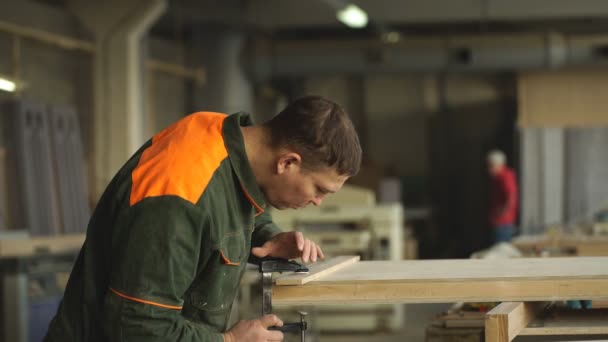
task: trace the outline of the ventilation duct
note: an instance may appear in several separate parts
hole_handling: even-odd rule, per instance
[[[379,41],[313,41],[309,42],[287,41],[268,42],[260,40],[253,42],[249,55],[248,66],[250,73],[255,80],[261,80],[277,77],[309,75],[314,74],[427,72],[446,71],[508,71],[553,68],[568,65],[586,65],[608,62],[608,35],[582,36],[568,36],[557,33],[535,34],[490,35],[484,36],[421,39],[405,38],[394,44],[386,44]]]

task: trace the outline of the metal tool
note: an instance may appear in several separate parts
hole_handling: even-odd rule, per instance
[[[309,269],[305,266],[296,262],[278,258],[265,258],[260,261],[259,268],[260,272],[262,275],[262,315],[267,315],[272,313],[272,287],[273,283],[272,276],[273,272],[285,272],[308,273]],[[270,327],[269,330],[277,330],[285,333],[288,332],[300,332],[301,342],[305,342],[307,326],[306,317],[307,313],[299,310],[300,318],[300,322],[294,323],[286,323],[281,327]]]

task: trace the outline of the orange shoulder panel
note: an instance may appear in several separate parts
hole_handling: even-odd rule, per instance
[[[130,205],[134,205],[145,198],[167,195],[173,195],[178,196],[192,203],[196,203],[206,188],[212,176],[222,162],[228,155],[223,139],[222,130],[225,114],[209,112],[199,112],[190,115],[170,126],[152,138],[152,143],[142,154],[138,164],[132,173],[132,185],[130,199]]]

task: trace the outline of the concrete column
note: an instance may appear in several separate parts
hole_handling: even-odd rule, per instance
[[[226,27],[205,25],[194,30],[191,43],[191,64],[196,65],[205,65],[206,71],[206,84],[202,87],[194,90],[201,93],[194,94],[193,101],[196,110],[208,110],[229,113],[244,111],[251,112],[254,106],[252,85],[244,71],[242,63],[242,54],[245,41],[245,33]]]
[[[149,29],[165,10],[167,5],[166,0],[152,0],[126,1],[114,0],[101,2],[92,0],[72,0],[69,5],[71,10],[94,35],[96,48],[94,72],[94,92],[95,112],[94,116],[95,154],[95,193],[98,197],[113,176],[129,157],[145,140],[145,92],[144,77],[146,50],[142,41]]]

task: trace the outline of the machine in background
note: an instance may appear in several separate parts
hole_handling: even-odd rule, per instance
[[[84,234],[75,234],[46,237],[31,237],[25,232],[2,232],[0,236],[0,309],[0,342],[34,342],[41,341],[48,329],[48,325],[55,314],[62,298],[67,279],[80,248],[84,240]]]

